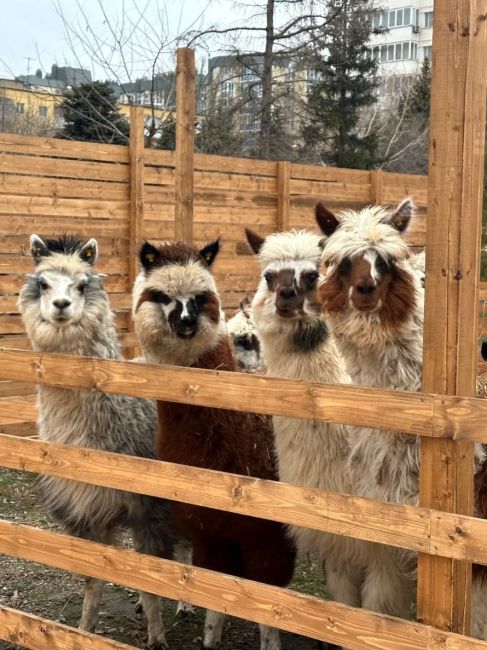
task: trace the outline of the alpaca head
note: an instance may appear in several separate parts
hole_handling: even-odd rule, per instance
[[[95,239],[91,239],[85,244],[67,234],[55,240],[45,240],[34,234],[30,237],[30,249],[35,265],[34,272],[28,276],[19,296],[19,304],[26,329],[32,342],[40,350],[46,345],[49,349],[58,346],[60,350],[68,351],[77,340],[80,345],[80,331],[91,335],[93,329],[101,326],[101,319],[110,315],[107,296],[101,285],[100,276],[92,269],[97,256],[97,244]]]
[[[317,296],[320,263],[323,250],[323,240],[316,234],[302,230],[298,231],[275,233],[264,239],[247,228],[246,232],[248,243],[259,259],[262,271],[261,280],[253,301],[254,311],[259,310],[259,320],[266,318],[273,321],[294,322],[309,318],[315,318],[319,312],[319,304]]]
[[[412,255],[409,259],[409,263],[412,269],[415,273],[419,279],[422,287],[425,288],[425,278],[426,280],[425,271],[425,252],[424,250],[420,252]]]
[[[167,243],[157,246],[145,242],[140,251],[141,270],[134,285],[133,304],[133,315],[135,328],[145,354],[149,361],[172,363],[181,362],[190,363],[203,351],[214,345],[224,327],[220,312],[220,303],[210,268],[219,251],[218,239],[199,251],[188,243],[183,242]]]
[[[327,238],[323,258],[328,270],[325,280],[320,288],[320,292],[324,310],[329,313],[348,311],[364,314],[378,314],[383,325],[396,325],[408,318],[416,304],[420,285],[418,279],[411,270],[407,261],[409,254],[408,246],[403,237],[413,213],[413,203],[407,198],[391,214],[377,206],[365,208],[359,212],[347,211],[338,218],[321,203],[316,206],[316,218],[319,226]]]
[[[227,321],[227,331],[232,341],[237,359],[241,368],[249,370],[255,370],[261,366],[260,349],[260,343],[257,334],[253,318],[253,312],[249,298],[246,295],[241,302],[238,311]]]

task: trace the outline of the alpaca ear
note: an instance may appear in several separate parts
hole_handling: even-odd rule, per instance
[[[320,201],[315,207],[315,215],[317,223],[321,230],[325,235],[330,236],[335,232],[339,225],[339,222],[336,216]]]
[[[92,238],[83,246],[79,252],[79,256],[82,260],[87,262],[91,265],[93,265],[97,259],[98,253],[97,241]]]
[[[401,202],[394,212],[392,212],[387,220],[387,223],[394,227],[398,232],[403,233],[407,229],[414,211],[414,206],[410,198],[407,198]]]
[[[51,254],[46,243],[36,234],[32,234],[30,237],[30,251],[34,260],[35,264],[39,263],[42,257],[47,256]]]
[[[146,241],[142,246],[139,253],[139,258],[143,268],[149,270],[156,266],[160,259],[161,255],[160,251],[150,243]]]
[[[258,255],[265,241],[265,238],[263,238],[259,235],[253,231],[245,227],[245,232],[248,243],[254,254]]]
[[[246,312],[248,308],[249,308],[251,303],[249,298],[247,294],[246,294],[244,298],[240,301],[240,310],[244,312]]]
[[[203,258],[208,267],[211,267],[219,251],[220,247],[220,237],[218,239],[212,242],[199,251],[199,255]]]

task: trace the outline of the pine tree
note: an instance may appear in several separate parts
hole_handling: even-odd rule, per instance
[[[58,137],[69,139],[115,144],[127,144],[128,140],[129,128],[128,122],[118,111],[116,107],[116,98],[112,88],[108,82],[96,81],[74,87],[65,91],[62,106],[64,118],[64,126]]]
[[[431,67],[429,59],[425,58],[419,75],[415,81],[412,88],[408,99],[407,112],[407,116],[414,119],[420,118],[425,125],[429,119],[430,105],[431,83]]]
[[[333,166],[355,168],[370,168],[375,166],[377,154],[377,136],[373,130],[364,135],[359,132],[360,110],[376,102],[377,76],[377,63],[369,54],[368,45],[371,32],[371,17],[374,11],[373,3],[368,0],[330,0],[328,10],[330,15],[337,15],[328,28],[326,38],[318,45],[322,50],[315,55],[314,66],[319,73],[320,79],[311,87],[306,104],[306,119],[302,131],[305,149],[313,148],[323,163]]]
[[[242,143],[236,127],[236,114],[234,110],[224,107],[218,103],[212,104],[206,115],[202,120],[195,140],[195,145],[198,152],[212,154],[234,156],[239,154],[241,149]]]

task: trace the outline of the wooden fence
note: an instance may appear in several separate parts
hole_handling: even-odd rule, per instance
[[[333,386],[215,371],[147,365],[0,348],[0,378],[22,387],[39,383],[210,406],[375,427],[422,436],[421,507],[385,503],[274,482],[0,434],[1,465],[66,478],[178,500],[411,549],[419,553],[418,614],[423,623],[407,621],[188,566],[0,520],[0,552],[193,603],[355,649],[478,650],[487,648],[487,642],[471,639],[448,630],[468,632],[470,562],[487,565],[487,522],[471,517],[472,441],[486,442],[487,401],[472,398],[477,324],[470,317],[478,308],[478,257],[483,148],[476,143],[474,129],[485,117],[485,69],[487,38],[487,0],[436,0],[435,9],[433,108],[436,118],[429,183],[429,208],[434,217],[429,224],[431,300],[427,312],[425,364],[430,392],[414,394],[349,386]],[[306,167],[301,165],[194,156],[194,205],[180,187],[175,198],[175,168],[182,169],[177,154],[141,150],[141,137],[129,150],[1,135],[5,151],[2,155],[2,184],[10,199],[2,199],[0,218],[8,233],[1,241],[6,273],[1,277],[7,290],[4,324],[7,343],[23,341],[14,297],[31,262],[25,256],[25,235],[34,230],[45,236],[66,229],[88,236],[97,235],[107,252],[101,261],[122,332],[131,328],[127,317],[129,281],[135,272],[132,240],[172,238],[175,233],[175,211],[185,214],[183,230],[191,228],[198,243],[223,233],[226,245],[216,273],[228,307],[234,306],[240,278],[255,278],[256,268],[241,240],[242,224],[266,234],[276,228],[312,225],[310,210],[317,197],[334,207],[398,201],[407,193],[424,209],[427,181],[419,177]],[[79,647],[98,650],[126,646],[0,606],[0,637],[30,648]],[[424,245],[424,226],[412,233],[412,245]],[[439,98],[445,86],[453,93],[447,111]],[[469,232],[460,237],[458,214]],[[441,130],[442,121],[453,128],[447,137]]]

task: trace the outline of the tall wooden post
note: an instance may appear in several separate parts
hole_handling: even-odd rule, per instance
[[[380,169],[378,170],[374,170],[370,172],[371,187],[370,196],[372,205],[380,205],[383,200],[383,192],[384,172]]]
[[[130,135],[129,148],[130,170],[130,196],[129,219],[129,265],[128,274],[129,292],[133,291],[132,287],[138,272],[138,251],[143,237],[144,223],[144,108],[140,106],[130,106]],[[128,357],[133,356],[134,349],[129,347],[126,353]],[[132,319],[129,319],[129,333],[134,331]]]
[[[290,161],[278,161],[277,166],[277,231],[283,231],[289,229],[290,211],[290,187],[291,165]]]
[[[193,240],[193,197],[194,175],[194,135],[195,113],[195,69],[194,50],[187,48],[179,48],[177,52],[176,97],[176,122],[175,183],[175,238],[189,241]]]
[[[427,236],[427,269],[425,311],[423,391],[470,396],[475,394],[479,269],[483,179],[487,62],[487,0],[436,0],[434,10],[434,27],[430,129]],[[473,444],[424,437],[421,443],[420,505],[470,515],[473,508]],[[419,559],[418,590],[418,619],[440,628],[468,634],[470,621],[470,596],[471,564],[422,554]],[[462,535],[462,530],[458,529],[454,534]]]

